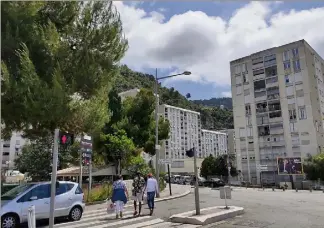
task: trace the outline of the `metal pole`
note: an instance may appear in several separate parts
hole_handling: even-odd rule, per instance
[[[156,67],[155,80],[155,95],[156,99],[155,116],[155,142],[156,160],[156,178],[159,188],[159,156],[160,158],[159,151],[158,134],[158,125],[159,121],[158,110],[159,105],[158,88],[158,80],[157,73],[157,69]],[[159,196],[159,194],[157,194],[157,199]]]
[[[197,161],[197,157],[195,148],[193,148],[194,152],[194,165],[195,181],[195,203],[196,211],[196,215],[200,215],[200,208],[199,193],[198,176]]]
[[[170,164],[167,165],[168,170],[168,174],[169,184],[169,188],[170,196],[172,196],[171,181],[170,166]]]
[[[88,196],[89,198],[90,194],[92,187],[92,160],[90,157],[89,166],[89,176],[88,191]]]
[[[80,150],[80,158],[79,156],[80,161],[80,165],[79,180],[79,184],[82,189],[82,180],[83,176],[82,178],[83,172],[83,168],[82,159],[83,161],[82,154],[82,150]],[[81,140],[82,142],[82,139]]]
[[[58,147],[59,133],[59,129],[55,129],[54,140],[53,158],[52,167],[51,187],[50,209],[49,224],[49,228],[53,228],[54,226],[54,221],[55,203],[56,185],[57,170],[58,154]]]
[[[229,154],[227,154],[227,162],[228,176],[228,184],[230,187],[230,178],[231,176],[230,171],[231,169],[230,165],[230,161]]]
[[[1,89],[2,85],[1,86],[2,82],[2,74],[0,77],[0,176],[1,174],[0,183],[0,196],[3,195],[2,194],[1,189],[2,191],[2,175],[3,177],[2,173],[2,169],[3,153],[2,136],[2,123],[1,119],[2,121],[1,112],[2,114],[1,105],[1,101],[2,93]],[[2,205],[1,198],[1,197],[0,198],[0,205]]]

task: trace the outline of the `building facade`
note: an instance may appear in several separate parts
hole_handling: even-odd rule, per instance
[[[236,156],[236,151],[235,134],[235,130],[233,129],[228,129],[224,130],[220,130],[220,132],[225,133],[227,136],[227,153],[232,156],[235,157],[235,160],[231,162],[233,162],[235,167],[237,167]]]
[[[170,122],[170,138],[164,141],[161,147],[160,154],[160,159],[172,159],[171,170],[175,173],[182,173],[193,172],[193,158],[186,158],[186,151],[191,148],[195,147],[199,163],[201,163],[200,159],[201,160],[204,156],[202,152],[201,145],[201,128],[200,113],[193,111],[180,108],[164,104],[159,106],[159,114]]]
[[[300,157],[304,158],[309,154],[313,155],[319,153],[324,145],[324,125],[323,121],[324,115],[324,87],[323,83],[324,61],[304,39],[292,43],[255,53],[231,62],[231,78],[236,147],[237,155],[237,169],[242,171],[244,181],[255,183],[260,183],[260,174],[259,165],[267,165],[267,170],[262,170],[262,180],[270,182],[279,182],[290,181],[288,175],[277,175],[277,157]],[[296,179],[303,178],[297,175]]]
[[[2,160],[2,168],[6,170],[13,169],[15,166],[14,162],[17,157],[21,152],[21,150],[24,144],[26,144],[26,139],[23,138],[20,132],[13,132],[11,137],[10,140],[2,140],[2,151],[3,155]]]
[[[206,130],[202,129],[201,132],[201,144],[202,154],[203,158],[207,157],[210,155],[216,157],[220,155],[227,154],[228,150],[227,145],[227,134],[222,132]]]

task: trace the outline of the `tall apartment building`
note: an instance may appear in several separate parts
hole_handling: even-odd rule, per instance
[[[320,152],[324,145],[324,83],[324,61],[314,49],[304,40],[265,50],[230,62],[234,120],[236,140],[237,162],[238,170],[242,171],[243,179],[255,183],[260,183],[260,170],[256,168],[261,164],[268,166],[268,171],[262,171],[262,178],[268,181],[274,181],[278,182],[289,181],[289,175],[277,175],[276,157],[305,157],[308,153],[313,155]],[[296,179],[303,178],[297,175]]]
[[[235,130],[233,129],[227,129],[225,130],[220,130],[220,132],[225,133],[227,136],[227,152],[230,156],[231,155],[235,156],[236,159],[236,151],[235,134]],[[233,160],[232,162],[233,162],[235,167],[237,166],[236,163],[237,163],[235,158],[234,162]]]
[[[180,108],[164,104],[159,106],[159,114],[170,122],[170,138],[164,141],[161,147],[160,158],[163,159],[172,159],[171,170],[176,173],[182,173],[193,172],[193,158],[186,158],[186,150],[195,147],[197,152],[198,160],[198,167],[201,162],[204,155],[201,148],[201,128],[200,113],[193,111]]]
[[[11,137],[10,140],[2,140],[2,144],[3,148],[2,151],[3,155],[2,162],[2,167],[5,169],[13,169],[15,166],[14,161],[17,157],[21,151],[22,148],[26,141],[19,132],[13,132]]]
[[[227,154],[228,150],[227,145],[227,135],[228,134],[217,131],[213,131],[202,129],[201,132],[201,143],[202,155],[204,158],[209,156],[210,155],[214,156],[215,157],[220,155]]]

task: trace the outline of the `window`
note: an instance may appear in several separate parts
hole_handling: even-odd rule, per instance
[[[241,76],[236,76],[235,79],[236,85],[237,85],[242,83],[242,79]]]
[[[285,77],[285,82],[288,83],[289,83],[289,76],[287,74]]]
[[[300,64],[300,60],[297,60],[293,62],[294,70],[294,72],[299,72],[301,69]]]
[[[290,132],[297,132],[298,131],[297,128],[297,123],[290,123]]]
[[[236,95],[242,94],[242,86],[237,86],[236,89]]]
[[[250,127],[248,127],[247,130],[247,135],[248,137],[252,137],[253,135],[253,129]]]
[[[299,51],[298,53],[298,48],[294,48],[296,49],[292,49],[293,57],[298,57]]]
[[[236,74],[240,74],[241,72],[241,67],[240,69],[241,66],[240,65],[236,65],[234,68],[235,75]]]
[[[56,189],[56,195],[60,195],[70,191],[72,188],[73,190],[74,184],[61,184],[60,183],[59,188]]]
[[[299,118],[300,120],[305,119],[307,119],[306,110],[305,105],[304,107],[300,107],[298,108],[299,112]]]
[[[246,119],[247,124],[248,126],[252,124],[251,120],[251,116],[248,116]]]
[[[285,51],[283,54],[283,61],[285,61],[289,60],[289,51]]]
[[[246,105],[245,106],[245,110],[247,115],[250,115],[251,113],[251,108],[250,104]]]
[[[9,152],[3,152],[3,156],[9,156]]]
[[[248,78],[244,73],[243,75],[243,83],[247,83],[248,82]]]
[[[247,67],[246,63],[243,63],[242,66],[242,72],[247,72]]]
[[[244,95],[246,96],[250,95],[250,91],[251,90],[247,89],[245,90],[244,91]]]
[[[285,62],[284,65],[284,70],[289,70],[290,68],[290,62]]]
[[[27,193],[20,199],[19,198],[19,202],[24,202],[29,201],[31,197],[37,197],[37,200],[43,199],[50,198],[50,184],[43,184],[36,187]]]
[[[293,110],[289,110],[289,116],[290,120],[296,120],[296,111],[294,108]]]

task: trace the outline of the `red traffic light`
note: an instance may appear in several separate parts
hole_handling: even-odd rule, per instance
[[[61,143],[64,144],[66,143],[67,139],[66,135],[63,135],[61,139]]]

